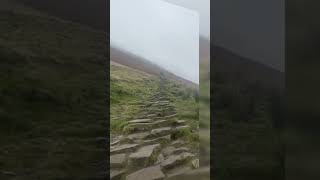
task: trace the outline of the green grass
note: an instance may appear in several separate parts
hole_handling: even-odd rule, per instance
[[[127,67],[112,64],[110,68],[110,112],[111,116],[110,127],[110,134],[116,134],[121,133],[127,121],[135,117],[140,109],[139,107],[134,104],[141,102],[145,100],[155,92],[158,86],[158,80],[155,76],[144,73]]]
[[[111,130],[111,134],[118,134],[123,133],[123,129],[127,123],[128,120],[132,120],[139,112],[139,107],[133,104],[138,102],[142,103],[148,99],[149,97],[157,92],[159,88],[160,76],[151,75],[129,68],[117,65],[111,65],[111,95],[110,93],[111,100],[111,120],[110,124]],[[187,124],[191,127],[191,129],[183,130],[176,132],[175,136],[180,137],[188,141],[191,147],[196,147],[199,143],[199,136],[198,132],[199,124],[199,119],[198,104],[197,100],[198,92],[179,82],[165,78],[164,85],[165,89],[164,91],[168,97],[171,97],[178,113],[178,119],[185,120]]]

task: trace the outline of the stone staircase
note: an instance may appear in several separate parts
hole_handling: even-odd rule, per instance
[[[184,120],[177,119],[177,113],[169,98],[164,95],[164,93],[160,92],[151,97],[148,102],[144,103],[139,117],[130,121],[123,130],[123,134],[117,138],[113,138],[110,143],[110,180],[163,180],[168,179],[178,175],[183,174],[191,170],[199,167],[198,151],[198,147],[192,148],[180,137],[176,135],[179,130],[191,130]]]

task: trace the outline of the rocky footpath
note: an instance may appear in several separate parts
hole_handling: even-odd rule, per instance
[[[189,173],[191,170],[199,167],[199,147],[190,147],[190,145],[179,136],[179,131],[191,131],[190,125],[189,127],[184,120],[179,120],[177,117],[177,113],[171,100],[165,94],[160,91],[149,99],[150,100],[140,105],[142,110],[137,118],[129,121],[123,130],[122,135],[113,138],[110,143],[110,180],[163,180],[172,178],[182,174]]]

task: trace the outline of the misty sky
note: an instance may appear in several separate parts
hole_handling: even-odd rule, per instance
[[[113,46],[124,49],[153,62],[153,63],[157,64],[179,76],[199,84],[199,17],[198,12],[160,0],[110,0],[110,28],[111,46]]]
[[[210,39],[210,0],[165,0],[165,1],[184,7],[193,10],[197,11],[199,15],[200,21],[200,35],[206,38],[206,39]]]
[[[239,55],[243,56],[267,65],[284,72],[284,68],[285,31],[285,9],[284,0],[215,0],[211,2],[213,8],[211,9],[212,17],[212,35],[214,40],[214,44],[225,48],[234,52]],[[166,0],[166,1],[199,11],[200,16],[200,34],[205,37],[210,37],[210,0]]]

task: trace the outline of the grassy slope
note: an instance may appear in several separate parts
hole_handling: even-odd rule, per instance
[[[126,122],[134,117],[138,113],[139,109],[134,103],[142,101],[152,94],[157,88],[158,83],[159,79],[155,78],[157,77],[125,66],[112,64],[110,67],[110,90],[111,88],[110,97],[110,102],[111,104],[110,109],[111,117],[111,121],[110,125],[111,133],[120,133],[121,129]]]
[[[138,102],[142,102],[152,95],[158,90],[160,81],[159,76],[149,74],[136,70],[127,67],[111,65],[111,82],[110,86],[111,90],[110,94],[111,100],[111,133],[115,134],[121,132],[124,124],[125,126],[126,121],[131,120],[138,114],[139,110],[138,106],[134,106],[134,103]],[[198,117],[198,107],[195,98],[194,90],[185,85],[172,80],[167,79],[167,83],[166,84],[168,96],[172,97],[178,113],[179,118],[182,119],[187,120],[188,124],[191,125],[193,129],[197,129],[199,124]],[[194,134],[188,134],[189,140],[196,141],[198,140],[198,136]]]
[[[12,172],[17,179],[49,179],[66,178],[81,179],[96,175],[103,170],[105,155],[94,138],[105,136],[106,122],[104,118],[106,113],[105,102],[107,89],[100,84],[105,84],[105,70],[107,59],[107,38],[106,34],[64,21],[37,13],[22,6],[13,10],[5,9],[3,5],[0,9],[0,116],[0,170]],[[0,173],[0,179],[5,179],[9,177]]]

